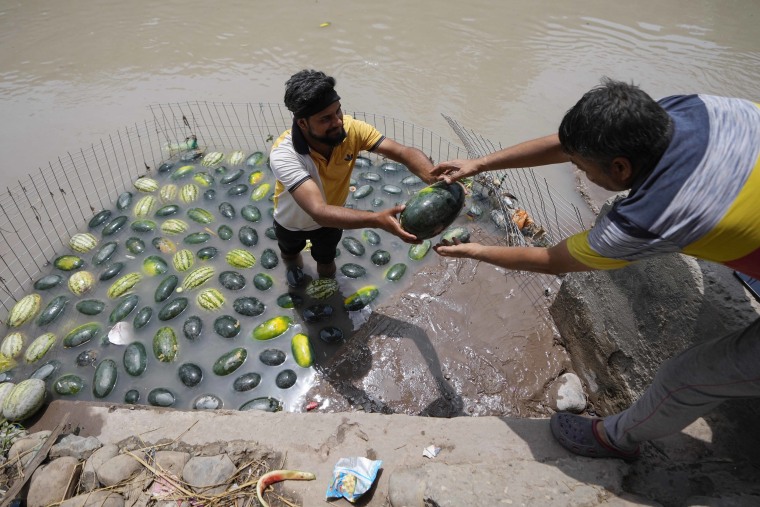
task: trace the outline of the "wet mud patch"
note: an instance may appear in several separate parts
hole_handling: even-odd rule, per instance
[[[523,417],[545,416],[550,414],[547,389],[553,380],[572,367],[567,352],[558,342],[558,336],[552,322],[521,292],[519,278],[491,265],[470,260],[439,258],[417,272],[404,288],[373,311],[366,322],[339,347],[321,358],[316,365],[320,373],[313,388],[306,395],[307,400],[316,400],[323,411],[345,411],[358,409],[373,412],[449,417],[473,415],[503,415]]]

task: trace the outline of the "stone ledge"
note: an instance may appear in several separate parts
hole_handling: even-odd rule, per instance
[[[510,498],[516,505],[527,502],[545,505],[598,505],[588,500],[595,497],[601,504],[623,495],[622,484],[628,466],[617,460],[590,460],[573,456],[556,443],[551,436],[547,419],[517,419],[493,417],[464,417],[448,419],[361,413],[277,413],[225,411],[207,412],[182,411],[84,402],[71,402],[56,400],[29,431],[38,431],[54,425],[65,412],[71,413],[72,430],[78,427],[80,436],[95,436],[105,445],[122,441],[131,436],[138,436],[147,443],[179,439],[190,446],[235,440],[249,441],[286,455],[285,467],[314,472],[318,480],[307,482],[294,481],[283,483],[286,489],[302,499],[305,506],[322,505],[335,462],[341,457],[362,456],[383,461],[381,472],[366,505],[386,505],[390,498],[394,507],[424,505],[407,503],[417,490],[419,482],[406,480],[409,469],[425,472],[425,484],[431,489],[428,495],[441,505],[461,505],[468,499],[482,505],[498,505]],[[424,458],[421,451],[429,445],[441,447],[440,453],[433,459]]]

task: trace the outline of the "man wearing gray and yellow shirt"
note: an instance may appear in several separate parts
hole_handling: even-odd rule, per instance
[[[286,82],[285,105],[294,114],[293,127],[281,135],[274,144],[270,156],[270,165],[276,178],[274,223],[281,255],[288,268],[288,283],[293,286],[301,285],[303,279],[301,251],[305,248],[307,239],[312,243],[311,254],[317,264],[317,272],[320,277],[333,277],[336,271],[335,258],[337,245],[344,229],[379,228],[397,236],[407,242],[417,242],[416,238],[402,229],[396,217],[404,208],[399,206],[376,212],[357,210],[344,207],[349,191],[349,183],[356,158],[361,151],[370,151],[406,165],[410,171],[429,184],[436,180],[430,175],[433,165],[424,153],[415,148],[405,146],[385,137],[372,126],[342,113],[340,98],[334,89],[335,79],[315,70],[304,70],[295,74]]]

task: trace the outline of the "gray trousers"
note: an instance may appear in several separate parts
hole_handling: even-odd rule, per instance
[[[650,386],[641,397],[629,408],[620,413],[604,418],[604,427],[612,443],[622,449],[632,449],[642,442],[676,433],[726,400],[742,398],[760,398],[760,318],[745,329],[695,345],[676,356],[664,362]]]

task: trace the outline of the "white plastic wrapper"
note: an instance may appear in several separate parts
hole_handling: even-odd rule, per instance
[[[351,502],[355,502],[360,496],[370,489],[376,478],[378,472],[382,464],[381,460],[372,460],[362,457],[340,458],[334,467],[332,480],[327,492],[327,498],[338,498],[343,497]]]

